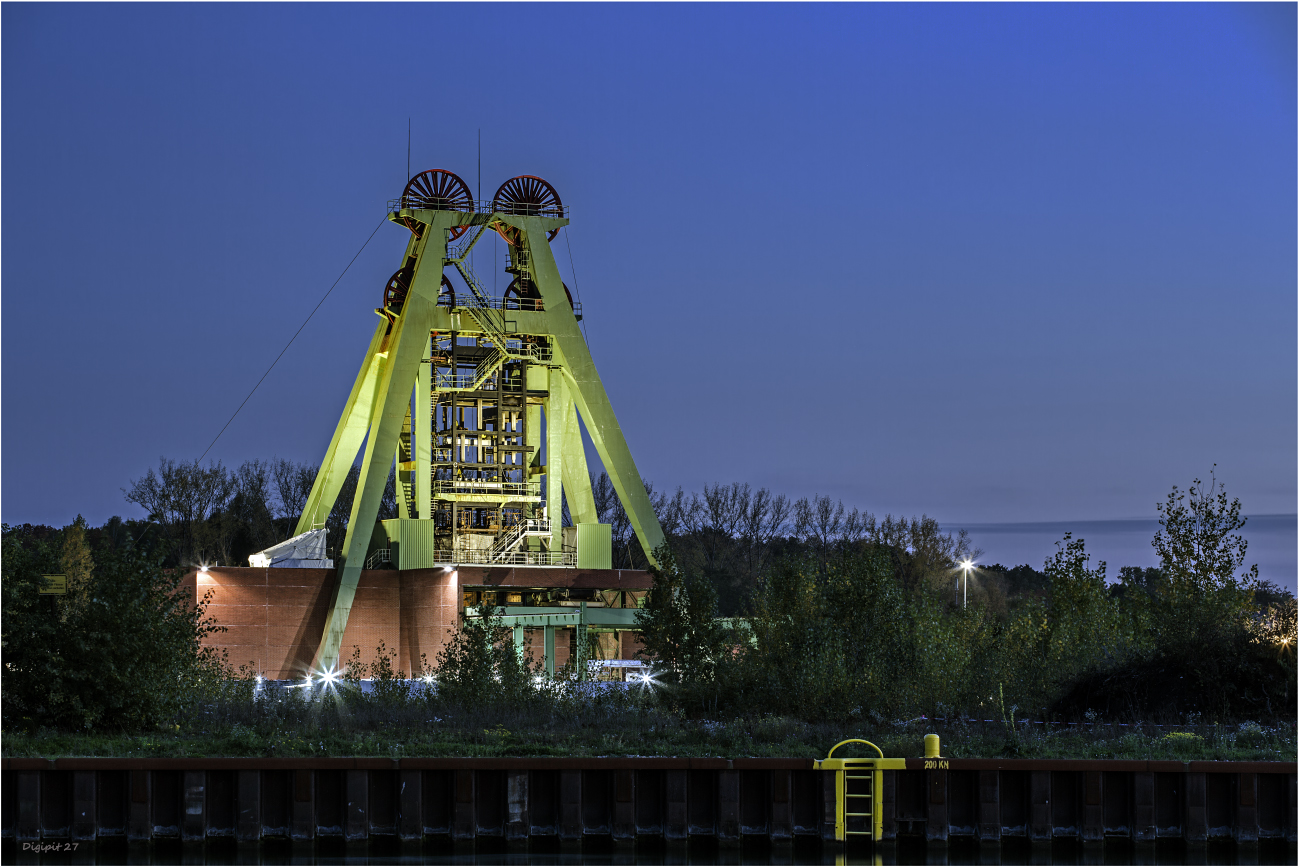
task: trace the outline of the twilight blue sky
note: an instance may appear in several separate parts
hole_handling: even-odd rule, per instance
[[[827,493],[878,513],[930,513],[946,523],[1154,517],[1155,503],[1214,464],[1248,514],[1296,512],[1297,385],[1296,6],[1274,5],[287,5],[3,4],[3,46],[3,521],[57,523],[139,513],[119,491],[164,456],[196,458],[385,213],[405,181],[407,116],[413,126],[413,170],[444,166],[476,183],[476,130],[482,129],[482,195],[524,172],[549,178],[574,213],[568,237],[553,242],[567,280],[582,295],[591,347],[642,473],[660,488],[742,480],[794,495]],[[385,278],[398,266],[406,231],[386,224],[210,455],[231,464],[272,455],[319,461],[366,345]]]

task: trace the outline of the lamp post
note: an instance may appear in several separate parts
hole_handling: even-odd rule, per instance
[[[967,559],[960,563],[963,573],[963,582],[962,586],[963,592],[963,610],[967,605],[967,591],[968,577],[973,564],[973,560]]]

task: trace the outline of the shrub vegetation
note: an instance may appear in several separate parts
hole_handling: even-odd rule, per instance
[[[572,668],[547,677],[534,659],[517,656],[510,634],[493,615],[464,622],[414,682],[398,677],[394,652],[381,646],[375,663],[362,665],[358,648],[340,683],[308,689],[263,683],[249,671],[236,672],[201,644],[217,627],[179,589],[178,544],[198,544],[173,527],[114,519],[103,527],[3,528],[3,715],[6,755],[818,755],[843,737],[866,736],[894,754],[917,755],[924,732],[939,731],[947,754],[1096,758],[1295,759],[1296,599],[1245,568],[1240,506],[1212,482],[1173,492],[1160,509],[1159,569],[1120,569],[1119,582],[1108,583],[1105,563],[1092,564],[1083,541],[1067,534],[1042,568],[988,566],[972,575],[967,606],[954,591],[958,560],[973,555],[965,536],[940,533],[932,519],[878,521],[820,497],[791,504],[741,486],[707,488],[705,498],[658,497],[671,542],[657,552],[652,588],[638,617],[647,654],[658,670],[653,682],[630,687],[584,682]],[[70,577],[66,597],[39,596],[40,575],[58,572]]]

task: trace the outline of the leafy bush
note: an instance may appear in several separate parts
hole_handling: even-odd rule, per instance
[[[143,730],[175,717],[219,682],[225,662],[200,644],[205,636],[221,628],[205,619],[202,600],[197,608],[180,585],[181,574],[161,568],[160,562],[129,547],[101,549],[94,559],[85,548],[83,526],[72,525],[57,553],[54,545],[26,545],[5,526],[2,569],[4,678],[1,682],[4,728],[39,725],[68,729]],[[39,596],[42,575],[66,569],[70,579],[67,596]]]
[[[516,652],[510,630],[502,626],[498,609],[485,609],[480,618],[462,618],[458,629],[452,632],[451,638],[438,655],[434,674],[437,695],[440,701],[463,706],[487,703],[524,702],[536,695],[539,686],[535,682],[538,672],[530,657]]]
[[[1021,719],[1081,719],[1100,711],[1106,718],[1177,722],[1196,712],[1217,720],[1295,718],[1296,598],[1257,581],[1255,568],[1245,569],[1240,504],[1214,485],[1195,483],[1186,495],[1176,488],[1160,509],[1161,532],[1152,543],[1163,559],[1160,569],[1121,569],[1121,584],[1108,586],[1105,563],[1091,564],[1083,541],[1067,533],[1029,592],[1012,599],[978,592],[969,608],[951,599],[953,562],[945,579],[932,556],[925,581],[911,577],[912,566],[888,540],[792,546],[768,568],[756,587],[740,634],[732,634],[715,620],[716,597],[703,571],[680,570],[667,548],[658,552],[654,584],[639,619],[648,652],[666,671],[668,705],[698,715],[781,713],[807,720],[884,720],[926,716],[1007,717],[1006,706],[1017,707]],[[1013,742],[1020,728],[1007,726]]]
[[[650,567],[652,587],[642,608],[636,616],[645,653],[662,670],[665,682],[712,682],[715,678],[717,668],[729,650],[727,636],[717,621],[717,595],[711,582],[697,573],[687,574],[678,568],[670,547],[666,544],[654,551],[659,567]]]

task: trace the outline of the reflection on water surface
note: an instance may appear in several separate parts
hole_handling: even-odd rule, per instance
[[[92,864],[229,865],[233,864],[374,865],[869,865],[912,864],[1001,865],[1296,865],[1297,844],[1267,840],[1254,847],[1239,847],[1230,843],[1214,843],[1202,848],[1188,848],[1179,840],[1164,840],[1153,846],[1138,847],[1117,839],[1098,849],[1062,839],[1038,847],[1013,838],[996,847],[955,840],[946,846],[928,846],[921,840],[906,840],[873,848],[868,844],[841,850],[806,839],[784,846],[772,846],[761,840],[746,841],[741,849],[719,849],[712,840],[693,841],[688,845],[671,846],[651,840],[632,848],[614,848],[608,841],[590,840],[580,852],[535,843],[527,850],[507,849],[503,844],[451,845],[448,841],[430,839],[419,845],[383,841],[348,845],[338,840],[321,840],[309,845],[269,840],[257,846],[241,847],[228,840],[213,840],[202,846],[166,841],[131,847],[117,840],[78,845],[75,851],[37,853],[23,850],[11,839],[4,840],[0,859],[4,864],[63,865]]]

